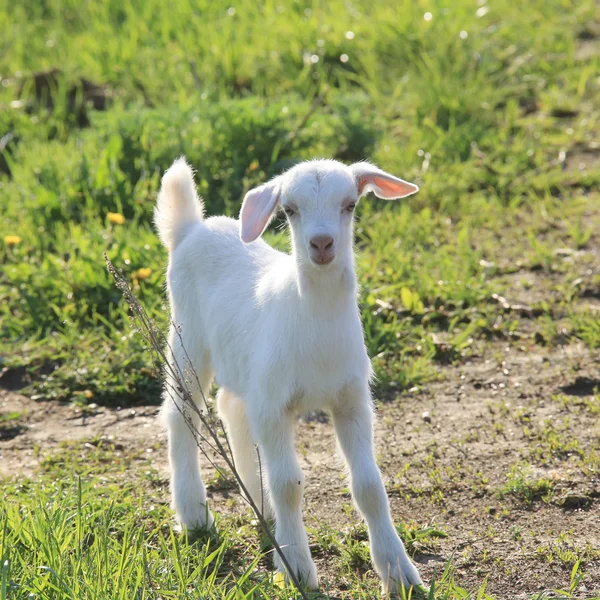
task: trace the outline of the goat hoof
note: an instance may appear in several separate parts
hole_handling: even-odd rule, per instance
[[[318,590],[318,580],[316,567],[309,553],[302,552],[293,547],[287,547],[284,551],[287,560],[291,568],[298,579],[302,586],[312,590]],[[278,554],[275,557],[276,571],[285,573],[286,581],[289,581],[289,577]]]
[[[177,521],[180,531],[186,531],[191,535],[195,535],[210,531],[214,526],[214,517],[210,510],[204,504],[198,503],[194,506],[190,507],[186,510],[181,512],[177,511]]]
[[[376,568],[382,580],[382,590],[385,595],[394,596],[402,596],[402,591],[403,587],[407,592],[409,587],[422,585],[422,580],[417,569],[404,551],[399,553],[381,557],[376,562]]]

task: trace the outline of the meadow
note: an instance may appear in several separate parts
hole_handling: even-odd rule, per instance
[[[365,197],[357,208],[356,241],[362,317],[376,376],[379,456],[396,523],[430,588],[412,592],[413,598],[600,598],[600,145],[600,9],[594,0],[532,0],[525,5],[506,0],[328,1],[253,2],[125,0],[0,2],[0,599],[291,598],[297,593],[270,575],[271,550],[236,494],[211,468],[206,471],[210,498],[218,516],[218,533],[192,541],[175,533],[168,501],[165,442],[154,419],[162,381],[153,354],[132,326],[129,309],[104,266],[104,253],[123,271],[158,328],[168,324],[163,284],[166,256],[151,223],[161,173],[180,155],[188,156],[209,214],[237,215],[244,192],[303,158],[330,157],[349,162],[365,159],[421,187],[420,193],[396,204]],[[297,442],[307,476],[306,520],[322,588],[313,598],[375,598],[379,593],[364,534],[337,461],[328,416],[319,414],[302,419]],[[265,236],[271,244],[286,250],[287,237],[280,218]]]

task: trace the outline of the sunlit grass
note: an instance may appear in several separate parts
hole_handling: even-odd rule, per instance
[[[196,168],[196,182],[210,213],[237,214],[244,192],[299,160],[323,155],[347,162],[368,158],[391,172],[418,183],[422,191],[407,202],[389,203],[366,197],[357,208],[356,245],[365,338],[376,371],[375,395],[384,402],[437,378],[439,365],[467,361],[493,340],[537,351],[575,342],[595,352],[600,344],[597,309],[598,281],[590,276],[600,223],[600,169],[597,146],[600,54],[581,54],[581,32],[589,36],[600,17],[594,1],[535,0],[524,5],[512,2],[377,1],[366,4],[341,2],[233,2],[132,0],[82,3],[71,0],[0,2],[0,371],[18,375],[21,391],[37,399],[117,405],[159,401],[160,382],[149,353],[132,328],[127,310],[104,268],[103,252],[131,279],[135,292],[159,327],[166,324],[163,281],[166,258],[151,224],[152,212],[161,174],[176,157],[184,153]],[[269,579],[269,558],[233,517],[221,517],[222,537],[190,545],[173,534],[166,507],[153,505],[133,484],[111,479],[110,468],[101,469],[110,486],[87,470],[81,482],[59,470],[80,460],[67,449],[37,482],[5,485],[0,520],[0,598],[78,598],[291,597]],[[376,579],[361,579],[355,566],[369,560],[361,539],[342,540],[322,526],[310,533],[350,582],[348,597],[375,597]],[[597,473],[596,455],[583,457],[561,428],[518,422],[536,449],[524,459],[549,464],[559,452],[573,452],[587,473]],[[89,126],[81,127],[68,103],[68,89],[83,76],[108,88],[108,111],[87,110]],[[551,497],[552,482],[533,480],[517,468],[507,475],[503,496],[526,504]],[[36,96],[29,75],[57,67],[63,70],[51,112]],[[437,577],[431,597],[466,598],[470,594],[454,581],[452,562]],[[285,232],[272,229],[266,239],[285,250]],[[580,578],[578,566],[565,593],[574,594]],[[484,580],[471,597],[487,598]],[[431,542],[421,529],[406,534]],[[580,409],[593,410],[595,398]]]

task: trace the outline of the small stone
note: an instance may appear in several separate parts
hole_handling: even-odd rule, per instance
[[[554,251],[555,256],[568,256],[573,255],[575,251],[573,249],[569,248],[559,248]]]
[[[422,419],[427,423],[431,423],[431,416],[429,411],[424,411],[422,414]]]

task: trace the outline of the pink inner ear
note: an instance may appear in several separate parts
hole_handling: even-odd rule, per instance
[[[249,243],[255,240],[262,234],[273,214],[279,198],[279,189],[275,184],[270,183],[251,190],[245,196],[240,215],[241,227],[241,238],[245,243]]]
[[[420,189],[416,185],[395,177],[388,175],[374,173],[360,176],[358,187],[359,195],[372,190],[377,196],[387,199],[392,199],[405,197],[418,191]]]

